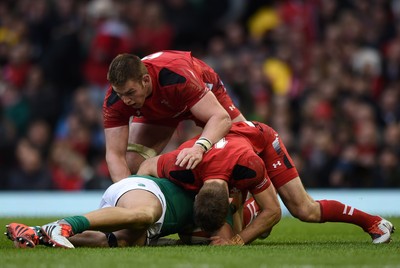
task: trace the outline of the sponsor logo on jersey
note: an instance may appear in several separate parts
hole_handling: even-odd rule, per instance
[[[280,161],[276,161],[278,162],[272,164],[275,169],[279,166],[283,165],[282,164]]]

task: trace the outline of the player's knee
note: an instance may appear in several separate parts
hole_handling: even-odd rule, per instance
[[[146,229],[156,222],[157,220],[157,216],[150,207],[147,209],[138,209],[132,210],[129,216],[130,218],[129,220],[136,229]]]

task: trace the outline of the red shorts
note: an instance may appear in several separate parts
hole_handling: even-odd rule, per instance
[[[298,172],[293,162],[293,161],[289,155],[285,146],[275,130],[270,127],[266,125],[263,125],[264,135],[267,145],[263,152],[259,155],[263,160],[267,169],[267,173],[269,177],[275,188],[279,188],[288,182],[299,176]]]

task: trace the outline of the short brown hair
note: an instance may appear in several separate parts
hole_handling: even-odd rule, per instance
[[[109,66],[109,69],[107,74],[107,78],[110,83],[115,86],[121,86],[125,84],[129,80],[137,81],[141,81],[143,75],[148,73],[147,69],[138,56],[131,54],[123,53],[125,54],[120,54],[114,58]]]
[[[197,195],[194,204],[194,218],[195,224],[203,230],[207,232],[212,233],[216,231],[222,227],[226,220],[228,214],[229,206],[229,197],[226,189],[223,184],[215,182],[211,182],[209,183],[205,183]]]

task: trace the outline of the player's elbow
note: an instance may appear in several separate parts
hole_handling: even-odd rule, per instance
[[[158,157],[156,158],[151,158],[147,159],[141,163],[138,170],[136,174],[139,175],[147,175],[151,176],[158,177],[157,170],[157,161]]]
[[[274,206],[264,210],[261,213],[265,219],[264,223],[265,222],[267,225],[271,225],[267,228],[272,227],[277,224],[280,220],[282,216],[282,214],[281,210],[279,206]]]
[[[274,221],[273,220],[273,225],[276,225],[280,220],[282,216],[282,212],[279,206],[278,207],[274,207],[273,212],[272,210],[272,214],[271,218],[272,217]]]
[[[141,163],[137,172],[136,175],[151,175],[150,172],[150,168],[149,161],[146,160]]]

